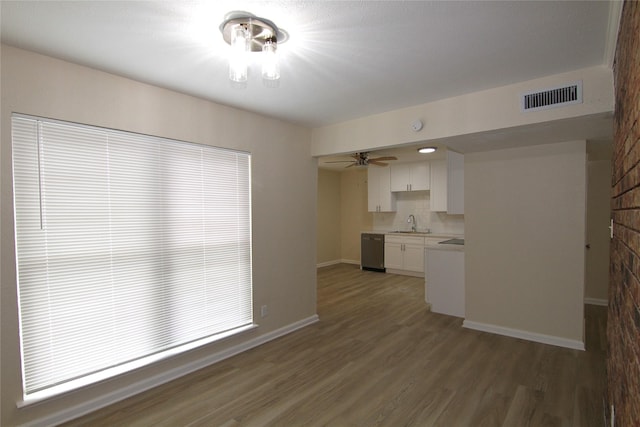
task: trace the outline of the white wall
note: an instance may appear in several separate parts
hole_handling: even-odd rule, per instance
[[[1,425],[10,426],[31,422],[43,425],[67,416],[67,411],[85,410],[109,398],[118,397],[123,390],[134,391],[137,386],[149,386],[149,381],[192,367],[215,354],[222,354],[269,337],[285,329],[316,318],[316,215],[317,161],[310,156],[310,130],[102,72],[3,45],[1,52],[1,191],[1,310],[2,338],[1,345]],[[11,139],[10,121],[12,112],[16,112],[243,150],[252,152],[252,175],[254,315],[259,327],[253,331],[153,365],[135,372],[53,400],[17,410],[16,403],[21,397],[18,324],[12,202]],[[269,305],[269,316],[261,320],[258,309],[264,304]]]
[[[528,338],[578,348],[583,342],[584,251],[585,239],[586,179],[586,141],[569,142],[470,154],[465,155],[465,233],[466,325],[492,328],[496,331],[521,333]]]

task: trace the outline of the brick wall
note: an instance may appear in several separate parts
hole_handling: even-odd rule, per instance
[[[607,424],[611,418],[610,407],[615,406],[615,426],[640,426],[640,121],[640,2],[627,0],[624,4],[618,37],[614,70],[616,105],[614,123],[614,136],[612,210],[614,221],[614,238],[612,242],[607,336],[608,344],[607,369]]]

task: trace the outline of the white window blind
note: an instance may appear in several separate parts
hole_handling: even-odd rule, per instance
[[[211,341],[252,325],[251,219],[250,214],[250,157],[247,153],[88,126],[14,115],[12,125],[16,240],[24,398],[88,382],[116,367],[120,372],[145,360]]]

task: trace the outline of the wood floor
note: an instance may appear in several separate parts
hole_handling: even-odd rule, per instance
[[[576,351],[461,328],[462,319],[432,313],[426,310],[422,279],[363,271],[352,265],[335,265],[318,270],[318,311],[320,322],[210,367],[67,424],[73,426],[451,426],[603,426],[602,400],[604,383],[605,332],[606,311],[604,307],[587,306],[587,352]]]

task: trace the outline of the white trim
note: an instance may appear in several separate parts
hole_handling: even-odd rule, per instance
[[[316,314],[240,344],[219,352],[211,354],[189,363],[161,373],[144,380],[133,383],[117,390],[88,401],[39,418],[22,425],[26,426],[58,425],[130,397],[206,367],[290,333],[319,321],[318,315]]]
[[[612,69],[614,63],[619,29],[623,6],[624,1],[614,0],[609,2],[609,8],[608,25],[605,43],[605,50],[603,60],[603,64],[610,69]]]
[[[158,353],[127,363],[110,368],[57,386],[51,387],[42,391],[33,393],[25,397],[16,404],[18,408],[22,408],[66,394],[75,390],[80,390],[84,387],[92,385],[158,362],[163,361],[175,356],[200,347],[258,328],[257,324],[252,323],[248,325],[198,340]]]
[[[341,262],[341,260],[331,260],[333,261],[328,261],[320,263],[317,263],[316,267],[319,268],[325,267],[333,265],[340,264]]]
[[[604,306],[608,306],[608,301],[607,299],[593,298],[585,297],[584,299],[584,303],[587,304],[591,305]]]
[[[386,269],[386,273],[400,275],[416,277],[420,278],[424,278],[425,276],[424,272],[419,272],[406,270],[394,269]]]
[[[515,329],[505,327],[466,320],[464,320],[462,326],[466,328],[486,332],[522,339],[535,342],[584,351],[585,349],[584,341],[573,340],[565,338]]]
[[[323,262],[321,263],[317,263],[316,267],[319,268],[325,267],[333,265],[342,264],[340,263],[349,264],[360,265],[360,261],[358,260],[338,259],[340,260],[335,260]]]

